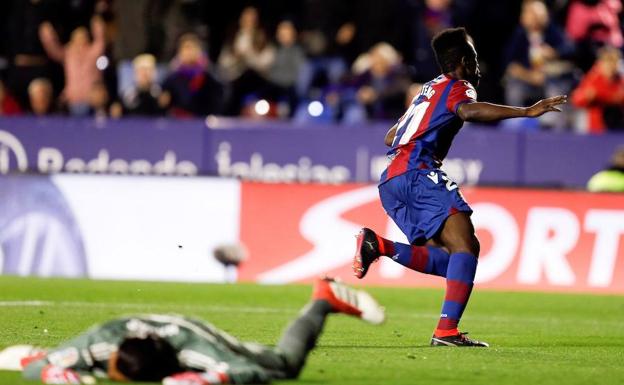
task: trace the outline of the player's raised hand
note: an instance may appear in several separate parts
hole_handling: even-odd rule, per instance
[[[561,109],[556,106],[558,106],[567,103],[567,95],[561,95],[545,99],[539,101],[533,105],[527,108],[527,117],[538,117],[542,115],[547,112],[561,112]]]

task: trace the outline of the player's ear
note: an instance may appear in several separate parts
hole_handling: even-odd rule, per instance
[[[469,68],[468,67],[468,59],[465,55],[461,57],[460,63],[463,69]]]
[[[460,61],[461,65],[465,67],[467,66],[467,62],[468,60],[466,56],[464,56],[466,55],[462,56]]]

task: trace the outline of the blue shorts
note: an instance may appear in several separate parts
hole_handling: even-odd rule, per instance
[[[471,215],[472,210],[463,198],[457,185],[449,179],[441,169],[421,169],[408,171],[389,180],[379,186],[379,191],[382,204],[386,212],[394,221],[407,237],[411,244],[422,245],[428,240],[434,237],[440,230],[448,217],[458,212],[466,212]]]

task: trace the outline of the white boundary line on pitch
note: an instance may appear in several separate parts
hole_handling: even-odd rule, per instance
[[[264,307],[233,306],[197,305],[182,305],[175,303],[123,303],[101,302],[71,301],[50,301],[30,300],[18,301],[0,301],[0,307],[39,307],[62,306],[93,308],[112,308],[121,309],[148,308],[176,308],[197,309],[213,311],[232,311],[250,313],[263,313],[267,312],[274,313],[294,313],[298,310],[295,308]]]
[[[31,300],[27,301],[0,301],[0,307],[4,307],[25,306],[49,306],[54,305],[54,303],[50,301],[44,301]]]
[[[63,306],[85,308],[137,309],[137,311],[150,311],[150,309],[157,309],[161,310],[174,309],[178,311],[185,309],[206,311],[223,312],[258,313],[296,314],[301,308],[265,307],[254,307],[244,306],[202,305],[198,304],[188,305],[181,305],[177,303],[123,303],[101,302],[71,301],[55,301],[33,300],[16,300],[14,301],[0,301],[0,307],[48,307]],[[438,313],[412,312],[408,313],[391,313],[395,316],[414,318],[438,318]]]
[[[148,313],[154,310],[170,313],[180,312],[185,310],[196,311],[228,312],[256,314],[263,313],[284,314],[295,315],[300,308],[264,307],[209,305],[194,304],[190,305],[181,305],[177,303],[122,303],[102,302],[68,301],[24,300],[16,300],[14,301],[0,301],[0,307],[42,307],[63,306],[83,308],[95,308],[116,309],[135,310],[139,313]],[[599,326],[603,327],[608,326],[621,327],[621,321],[609,321],[543,317],[523,317],[521,322],[526,322],[553,325],[572,323],[582,324],[593,327]],[[438,314],[429,312],[395,312],[389,311],[388,315],[393,318],[410,318],[434,320],[438,318]],[[514,316],[489,316],[476,314],[467,316],[466,319],[474,321],[505,322],[519,319]]]

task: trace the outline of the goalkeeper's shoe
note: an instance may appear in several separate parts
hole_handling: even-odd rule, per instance
[[[370,294],[362,290],[356,290],[332,278],[327,277],[319,279],[315,282],[312,298],[315,300],[323,300],[329,303],[333,312],[346,314],[358,317],[367,322],[374,324],[381,324],[385,319],[385,311]]]
[[[480,341],[469,339],[466,332],[461,332],[455,335],[443,337],[437,337],[434,335],[431,340],[431,346],[443,346],[466,347],[489,347],[489,343]]]
[[[353,260],[353,270],[356,277],[360,279],[364,278],[369,268],[370,264],[377,260],[381,256],[377,236],[373,230],[366,228],[362,228],[356,237],[357,241],[356,246],[356,253]]]

